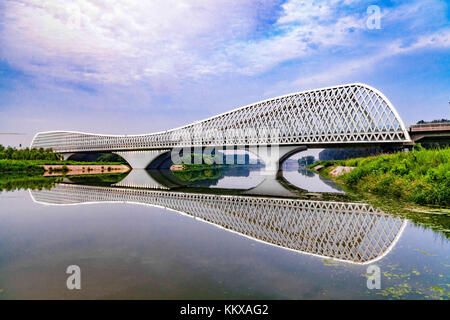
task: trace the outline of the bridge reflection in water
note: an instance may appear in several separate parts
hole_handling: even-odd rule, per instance
[[[264,243],[307,254],[359,264],[368,264],[380,259],[390,252],[400,237],[406,225],[406,221],[386,213],[367,204],[326,201],[317,201],[287,198],[178,192],[170,191],[138,189],[119,187],[103,187],[61,183],[49,190],[44,189],[30,191],[33,200],[41,204],[68,205],[109,202],[123,202],[148,205],[165,208],[187,215],[227,230]]]

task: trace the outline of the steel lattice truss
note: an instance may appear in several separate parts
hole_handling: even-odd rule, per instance
[[[104,202],[129,202],[164,207],[183,213],[262,242],[305,253],[363,264],[373,262],[388,253],[402,233],[405,223],[402,219],[385,213],[366,204],[291,199],[201,194],[87,186],[60,184],[50,190],[31,191],[33,199],[38,202],[48,204],[74,204]]]
[[[271,99],[253,104],[201,121],[175,129],[147,135],[117,136],[64,131],[55,131],[38,133],[33,140],[32,147],[52,148],[58,152],[71,152],[121,150],[156,149],[179,147],[212,146],[244,146],[273,144],[290,145],[319,145],[353,143],[402,143],[410,140],[408,133],[401,119],[393,106],[381,92],[364,84],[345,85],[301,92]]]

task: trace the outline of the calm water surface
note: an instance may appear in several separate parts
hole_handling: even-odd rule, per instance
[[[338,198],[332,200],[298,196],[323,192],[328,195],[345,196],[339,187],[302,168],[291,166],[285,167],[281,187],[270,182],[274,189],[287,188],[286,196],[254,195],[265,181],[258,168],[236,168],[221,172],[205,172],[192,174],[189,179],[181,176],[162,179],[160,173],[135,172],[124,179],[99,182],[94,179],[65,179],[49,190],[0,192],[0,299],[80,299],[135,299],[139,298],[158,299],[340,299],[352,298],[373,299],[448,299],[450,290],[450,243],[445,234],[417,225],[406,219],[382,212],[367,205],[351,202]],[[81,269],[81,290],[67,290],[65,269],[70,265],[78,265]],[[367,285],[367,267],[377,265],[381,271],[381,289],[368,290]]]

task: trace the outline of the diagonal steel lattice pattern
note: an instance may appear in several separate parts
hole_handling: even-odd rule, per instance
[[[31,192],[34,201],[47,204],[74,204],[104,202],[129,202],[164,207],[186,214],[234,232],[266,243],[301,252],[360,264],[370,263],[379,259],[389,252],[400,236],[406,222],[399,218],[385,213],[366,204],[277,198],[199,194],[119,188],[59,184],[50,190],[36,190]]]
[[[271,99],[249,105],[179,128],[153,134],[121,136],[93,134],[78,132],[62,131],[40,132],[33,138],[32,147],[39,148],[51,148],[58,152],[72,152],[153,149],[180,147],[211,146],[243,146],[277,144],[284,145],[319,145],[351,143],[401,143],[410,141],[409,135],[401,119],[393,106],[381,92],[364,84],[351,84],[301,92]]]

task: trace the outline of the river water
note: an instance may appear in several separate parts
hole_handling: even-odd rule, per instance
[[[284,168],[282,177],[275,180],[263,175],[260,167],[244,166],[187,173],[133,171],[127,175],[108,175],[97,177],[59,179],[54,184],[0,193],[0,299],[294,299],[450,299],[450,242],[446,234],[415,223],[403,216],[385,212],[363,203],[349,199],[343,190],[330,181],[289,162]],[[69,290],[66,285],[68,265],[81,268],[81,289]]]

